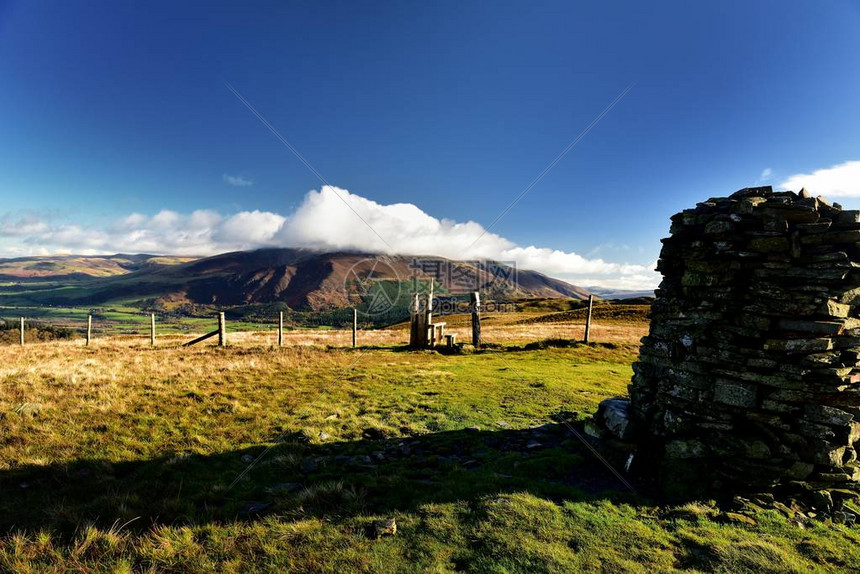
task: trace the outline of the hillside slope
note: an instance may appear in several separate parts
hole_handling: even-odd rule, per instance
[[[187,262],[195,259],[190,257],[158,256],[143,254],[128,255],[123,254],[104,256],[82,256],[78,255],[23,257],[8,259],[0,259],[0,280],[9,281],[32,280],[55,280],[86,279],[94,277],[106,277],[122,275],[137,271]]]
[[[354,305],[356,295],[363,296],[362,289],[373,283],[386,283],[387,288],[405,296],[414,280],[426,283],[433,276],[438,294],[462,293],[478,289],[488,297],[526,298],[530,297],[586,299],[589,291],[533,271],[516,270],[503,264],[455,261],[437,257],[395,256],[348,252],[320,253],[298,249],[272,248],[245,252],[233,252],[168,266],[148,266],[123,274],[77,281],[72,289],[68,286],[17,293],[16,298],[32,304],[74,305],[98,304],[122,298],[148,298],[163,302],[230,305],[282,302],[292,308],[316,310]]]

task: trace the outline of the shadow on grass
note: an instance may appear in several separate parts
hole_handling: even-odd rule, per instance
[[[47,529],[66,537],[88,523],[106,527],[134,520],[130,528],[143,529],[155,524],[200,524],[254,519],[269,513],[298,518],[312,516],[334,519],[352,516],[414,510],[422,504],[475,500],[488,495],[525,491],[554,500],[583,500],[601,498],[631,502],[638,501],[562,424],[552,423],[529,429],[458,430],[411,437],[384,437],[375,429],[366,429],[364,439],[350,442],[321,442],[332,439],[326,436],[313,437],[311,442],[301,434],[287,435],[230,489],[230,484],[266,449],[257,447],[206,455],[173,455],[147,460],[113,463],[101,460],[80,460],[65,464],[20,467],[0,472],[0,532]]]
[[[515,352],[544,350],[552,348],[570,349],[585,348],[615,350],[622,346],[611,342],[594,342],[586,343],[578,340],[554,338],[529,343],[522,345],[505,345],[497,343],[485,342],[479,348],[475,348],[468,344],[460,343],[451,348],[441,344],[433,348],[423,349],[415,349],[407,345],[361,345],[357,349],[361,351],[385,351],[409,353],[436,353],[446,355],[477,354],[485,354],[501,352]],[[343,347],[328,346],[332,349],[343,349]]]

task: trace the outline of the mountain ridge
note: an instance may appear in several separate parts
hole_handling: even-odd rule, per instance
[[[111,255],[74,255],[31,256],[8,258],[0,258],[0,280],[7,281],[34,280],[83,279],[89,277],[106,277],[125,274],[149,267],[178,264],[199,258],[167,255],[137,254],[126,254],[119,253]]]
[[[155,256],[92,256],[92,258],[130,260],[131,263],[113,266],[114,274],[83,277],[58,274],[55,280],[72,282],[77,288],[40,289],[28,295],[35,304],[77,305],[98,304],[121,298],[146,298],[161,306],[175,306],[183,303],[233,305],[282,302],[291,308],[318,310],[356,305],[356,296],[361,297],[360,291],[374,285],[385,284],[387,289],[403,291],[412,282],[427,283],[433,277],[439,295],[464,294],[477,289],[490,298],[588,298],[588,290],[540,273],[492,261],[459,261],[436,256],[391,255],[354,251],[319,252],[305,249],[279,248],[264,248],[251,251],[237,251],[183,261],[178,258],[162,258],[165,263],[152,262]],[[45,271],[37,277],[16,277],[20,281],[46,281],[51,276]],[[0,271],[7,265],[12,260],[0,260]],[[86,260],[89,256],[71,256],[77,261]],[[27,258],[16,258],[20,265],[28,263]]]

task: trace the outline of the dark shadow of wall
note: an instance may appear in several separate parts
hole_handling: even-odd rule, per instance
[[[148,460],[114,462],[93,459],[41,466],[24,466],[0,472],[0,531],[49,529],[61,535],[69,535],[85,523],[105,527],[135,519],[130,528],[142,529],[154,524],[196,524],[251,519],[270,512],[293,517],[316,515],[333,519],[364,513],[411,510],[425,503],[466,500],[501,492],[526,491],[552,499],[582,499],[602,497],[631,501],[637,500],[563,424],[549,424],[526,430],[462,430],[405,438],[370,436],[358,441],[311,444],[300,434],[287,435],[267,453],[230,489],[230,485],[265,449],[257,447],[212,454],[175,454]]]

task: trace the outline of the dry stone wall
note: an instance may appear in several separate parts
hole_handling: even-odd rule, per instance
[[[832,495],[838,499],[852,496],[860,481],[857,449],[860,433],[860,212],[847,210],[805,192],[775,192],[769,187],[743,189],[728,197],[713,198],[672,217],[671,236],[664,240],[658,267],[663,276],[653,308],[649,335],[643,341],[631,384],[627,438],[639,444],[641,454],[657,466],[664,486],[676,492],[758,491],[780,489]],[[607,419],[614,412],[604,406]]]

